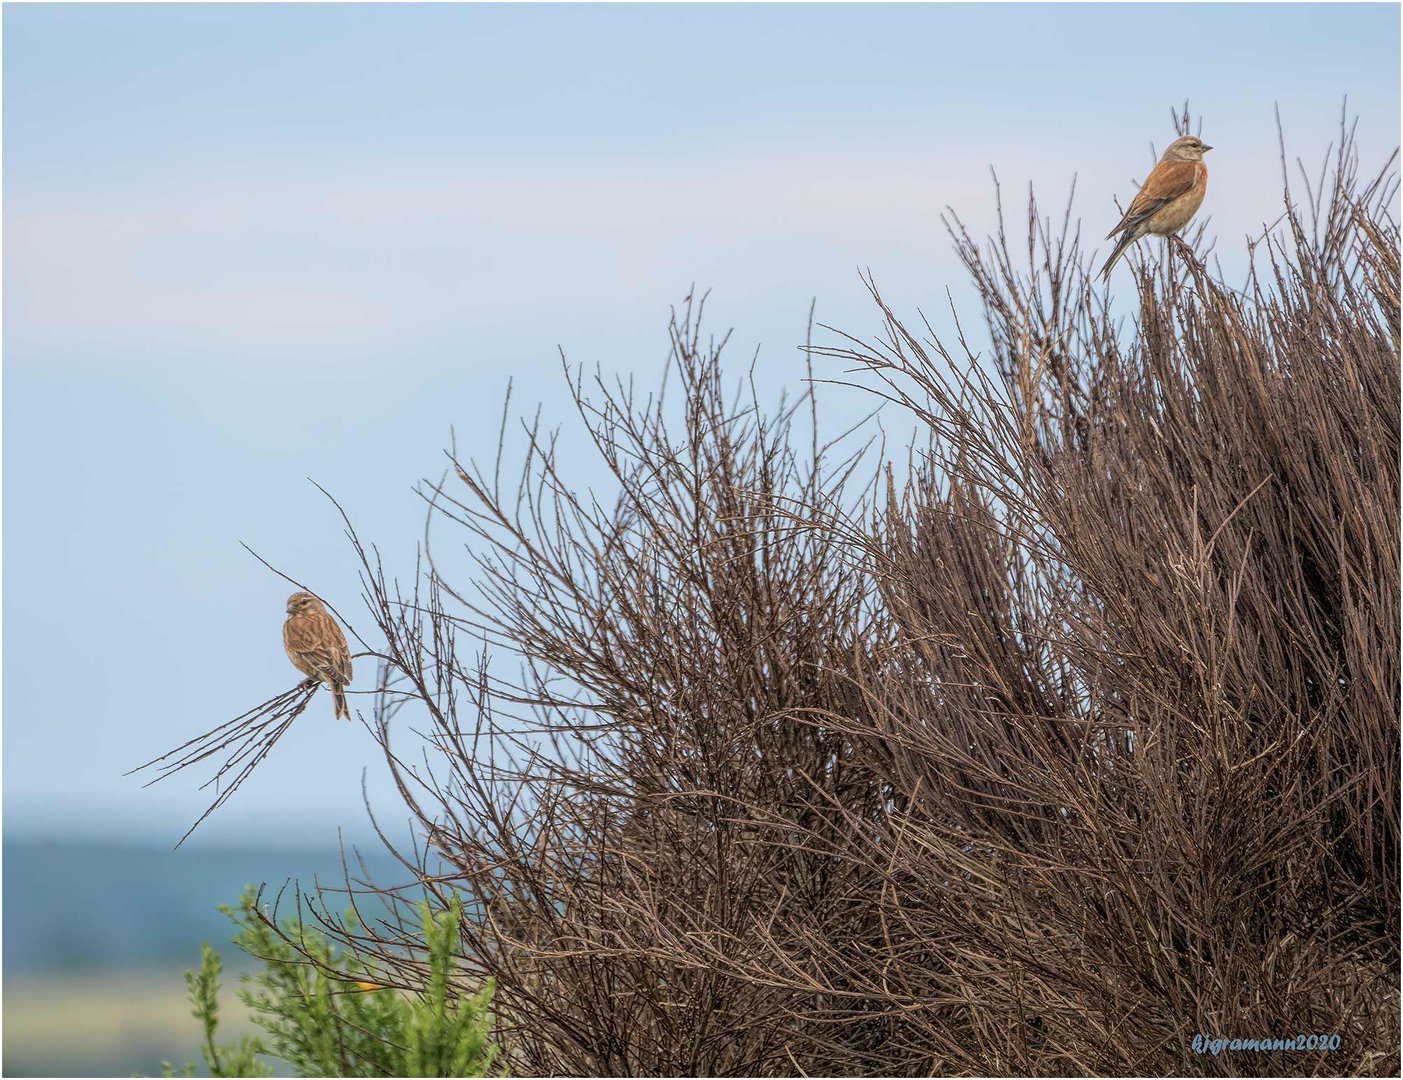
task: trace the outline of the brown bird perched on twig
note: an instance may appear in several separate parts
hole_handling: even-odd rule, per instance
[[[1170,144],[1137,193],[1119,224],[1108,233],[1106,239],[1122,234],[1101,272],[1103,279],[1108,279],[1110,270],[1131,243],[1147,234],[1172,236],[1186,225],[1199,208],[1205,196],[1208,172],[1202,156],[1212,148],[1195,136],[1185,134]]]
[[[287,601],[288,616],[283,629],[283,640],[288,657],[296,668],[311,679],[325,681],[331,690],[336,717],[351,718],[343,688],[352,682],[352,666],[349,648],[341,629],[317,597],[306,591],[293,594]]]

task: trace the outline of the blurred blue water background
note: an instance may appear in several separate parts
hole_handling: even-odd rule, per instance
[[[324,846],[202,847],[193,840],[179,850],[159,842],[101,843],[7,835],[3,844],[4,1020],[3,1071],[6,1076],[159,1075],[162,1060],[198,1061],[199,1029],[186,1004],[183,972],[197,965],[202,940],[219,950],[227,965],[223,1000],[232,1026],[220,1036],[232,1036],[247,1028],[234,995],[242,958],[229,942],[233,925],[216,908],[237,899],[244,886],[266,883],[269,901],[286,882],[343,887],[341,856],[334,834]],[[372,880],[400,884],[406,872],[375,840],[357,849]]]

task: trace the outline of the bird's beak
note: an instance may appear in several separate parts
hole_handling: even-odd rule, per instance
[[[1210,145],[1205,144],[1203,148],[1204,153],[1213,149],[1214,148]]]

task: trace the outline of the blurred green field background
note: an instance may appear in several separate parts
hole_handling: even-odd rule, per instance
[[[160,1075],[161,1060],[170,1060],[179,1068],[187,1061],[199,1063],[198,1028],[192,1016],[179,972],[88,975],[23,976],[6,982],[4,993],[4,1072],[6,1076],[51,1076]],[[229,993],[219,1034],[229,1040],[254,1030],[241,1003]]]

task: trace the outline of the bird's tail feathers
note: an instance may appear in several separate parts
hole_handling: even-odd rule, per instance
[[[332,694],[336,718],[343,718],[350,722],[352,718],[343,688],[333,683],[329,684]]]
[[[1102,280],[1108,280],[1110,272],[1114,265],[1120,258],[1131,243],[1137,238],[1132,231],[1127,230],[1121,237],[1101,271]]]

